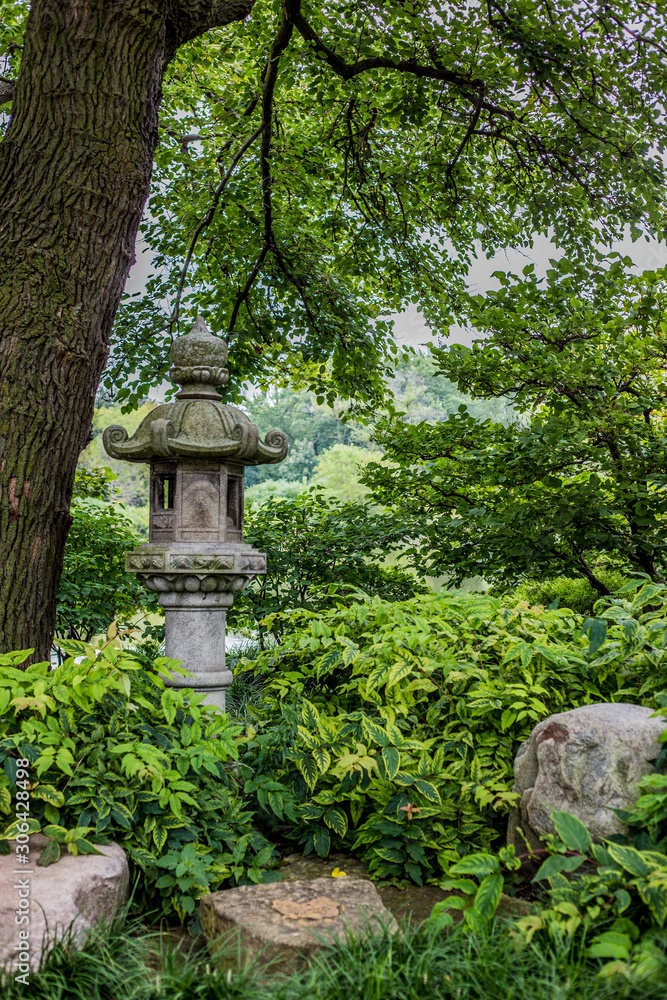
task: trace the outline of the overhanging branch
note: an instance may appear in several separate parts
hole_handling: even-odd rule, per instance
[[[167,34],[165,48],[165,60],[168,64],[180,46],[214,28],[223,26],[243,19],[250,14],[254,5],[254,0],[167,0]]]
[[[335,72],[346,81],[373,69],[387,69],[425,79],[437,80],[454,85],[479,108],[478,114],[482,109],[514,120],[515,116],[512,111],[500,107],[480,98],[484,91],[484,81],[448,69],[436,60],[432,65],[426,65],[415,59],[399,60],[384,56],[376,56],[358,60],[353,64],[347,63],[321,39],[301,13],[301,0],[284,0],[285,16],[305,40],[309,42]]]

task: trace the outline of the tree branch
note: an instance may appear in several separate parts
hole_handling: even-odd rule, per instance
[[[16,86],[16,81],[6,78],[0,77],[0,105],[11,102],[13,98]]]
[[[254,5],[254,0],[168,0],[167,9],[165,51],[165,63],[169,63],[180,46],[214,28],[223,26],[236,21],[242,20],[249,15]]]
[[[285,15],[306,41],[310,42],[333,70],[346,81],[370,70],[379,68],[388,69],[422,78],[438,80],[457,86],[466,97],[478,104],[480,88],[484,88],[484,82],[447,69],[436,61],[431,66],[420,63],[415,59],[397,60],[383,56],[376,56],[356,61],[352,64],[347,63],[332,49],[326,45],[302,15],[301,10],[301,0],[284,0]],[[516,117],[513,112],[482,100],[478,109],[502,115],[512,120]]]
[[[196,228],[191,240],[185,262],[180,275],[176,298],[168,326],[170,331],[178,320],[181,300],[186,278],[197,241],[202,231],[209,226],[213,219],[221,196],[236,167],[245,153],[252,144],[263,132],[262,124],[243,144],[232,160],[230,165],[215,191],[211,204],[206,214]]]

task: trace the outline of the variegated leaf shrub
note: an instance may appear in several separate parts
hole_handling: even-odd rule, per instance
[[[392,603],[360,595],[357,603],[320,614],[298,611],[288,616],[285,641],[253,662],[266,681],[266,698],[247,730],[240,764],[246,788],[266,826],[296,839],[303,849],[326,856],[332,848],[358,853],[377,877],[423,881],[437,876],[468,851],[488,848],[503,833],[508,809],[513,799],[513,760],[519,746],[536,724],[551,713],[599,701],[641,701],[650,704],[660,684],[667,622],[662,616],[665,588],[637,583],[598,610],[598,618],[584,619],[567,610],[508,604],[483,594],[443,595]]]
[[[222,713],[210,714],[191,690],[165,687],[159,673],[176,668],[176,661],[157,659],[153,665],[120,648],[119,639],[113,638],[97,648],[73,640],[63,644],[71,656],[54,671],[46,661],[20,669],[30,650],[0,656],[0,811],[0,853],[8,853],[17,834],[40,831],[49,839],[37,865],[56,862],[61,852],[92,853],[97,845],[114,840],[126,850],[138,885],[134,897],[135,907],[186,917],[194,913],[197,898],[224,883],[257,882],[275,877],[270,871],[275,849],[253,827],[230,768],[238,754],[236,739],[240,730]]]

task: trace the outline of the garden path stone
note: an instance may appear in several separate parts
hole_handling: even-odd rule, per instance
[[[514,765],[515,789],[522,796],[511,812],[508,830],[508,843],[514,844],[517,854],[525,854],[527,847],[517,827],[521,828],[531,848],[538,849],[545,834],[556,832],[551,817],[552,810],[566,811],[583,821],[595,842],[624,831],[624,826],[612,810],[616,808],[628,809],[638,798],[637,785],[640,779],[654,770],[651,760],[656,758],[661,748],[660,736],[667,726],[664,717],[651,718],[653,709],[626,703],[599,703],[552,715],[539,723],[519,749]]]
[[[446,891],[434,885],[419,886],[414,884],[397,885],[377,883],[376,889],[385,907],[399,922],[408,921],[415,927],[429,919],[434,905],[450,896],[460,894],[450,890]],[[299,854],[292,854],[285,858],[279,870],[283,881],[332,877],[332,872],[337,870],[355,878],[370,879],[368,869],[360,859],[337,853],[324,858],[314,855],[303,856]],[[522,916],[530,912],[530,905],[520,900],[502,893],[497,911],[499,915]],[[461,916],[461,910],[455,910],[451,912],[456,922]]]
[[[15,947],[19,942],[19,930],[29,930],[29,966],[37,969],[46,935],[50,941],[56,935],[60,939],[71,923],[74,941],[81,944],[94,924],[110,922],[129,898],[129,869],[125,851],[116,843],[98,846],[101,855],[72,855],[65,852],[56,863],[44,868],[34,864],[48,842],[42,834],[32,834],[29,839],[29,865],[17,864],[12,842],[12,853],[0,857],[0,968],[22,953]],[[19,881],[28,882],[27,909],[29,923],[16,924],[19,908]]]
[[[395,920],[383,904],[374,885],[370,881],[349,877],[292,881],[284,881],[263,885],[242,886],[202,896],[199,910],[200,922],[216,964],[227,968],[232,955],[235,961],[240,949],[241,962],[257,959],[264,965],[270,964],[272,969],[289,970],[300,967],[309,956],[336,938],[344,938],[348,929],[356,938],[385,925],[395,932],[398,928]]]

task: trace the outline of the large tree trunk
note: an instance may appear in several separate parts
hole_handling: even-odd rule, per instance
[[[0,652],[35,646],[34,660],[48,658],[55,621],[55,598],[70,521],[69,509],[78,455],[89,439],[96,390],[107,356],[112,322],[134,254],[134,243],[149,188],[164,65],[181,43],[211,27],[246,16],[253,0],[34,0],[28,22],[20,75],[15,89],[10,127],[0,147]]]

